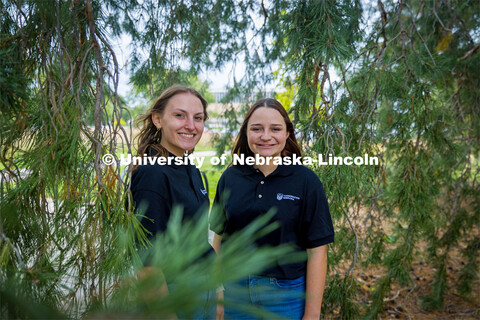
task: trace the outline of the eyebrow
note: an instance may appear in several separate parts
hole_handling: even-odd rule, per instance
[[[174,112],[178,112],[178,111],[186,113],[188,113],[186,110],[178,108],[177,108],[172,111]],[[203,110],[202,112],[195,113],[195,115],[201,114],[204,115],[204,114]]]
[[[263,126],[263,124],[257,123],[254,123],[250,124],[250,126]],[[283,126],[283,124],[279,123],[281,124],[271,124],[271,126]]]

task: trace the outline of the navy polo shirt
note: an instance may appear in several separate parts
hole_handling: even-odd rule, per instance
[[[207,193],[204,187],[200,172],[194,165],[176,165],[173,161],[170,165],[151,164],[138,166],[132,175],[131,188],[133,199],[137,214],[146,216],[140,221],[149,233],[149,238],[154,237],[158,232],[162,232],[166,230],[172,208],[176,205],[183,206],[183,220],[192,219],[199,212],[205,212],[209,206],[209,201]],[[208,241],[208,235],[206,231],[206,241]]]
[[[274,172],[265,177],[262,172],[252,166],[244,165],[229,167],[223,174],[218,183],[214,205],[218,207],[211,212],[210,223],[211,230],[220,235],[231,234],[241,230],[258,217],[266,213],[272,208],[278,209],[272,220],[280,222],[280,227],[267,235],[257,240],[257,246],[289,244],[300,251],[325,245],[334,241],[334,231],[327,201],[322,183],[314,172],[304,166],[296,165],[279,165]],[[275,277],[281,279],[294,279],[306,274],[306,261],[294,263],[282,263],[281,259],[277,259],[276,264],[271,268],[261,273],[261,275]],[[229,195],[225,201],[219,201],[226,190]]]

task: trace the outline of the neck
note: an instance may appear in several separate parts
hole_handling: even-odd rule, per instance
[[[270,174],[274,171],[275,171],[278,166],[279,165],[270,164],[268,165],[254,165],[255,168],[261,171],[264,175],[264,176],[268,176]]]
[[[177,157],[183,157],[185,154],[185,150],[180,150],[172,151],[162,146],[167,152],[172,154]]]

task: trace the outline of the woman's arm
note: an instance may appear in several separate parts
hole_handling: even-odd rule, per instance
[[[220,248],[221,244],[222,236],[218,235],[219,234],[214,233],[214,237],[213,239],[212,246],[218,256]],[[224,308],[223,304],[217,304],[216,315],[216,320],[223,320],[224,318]],[[223,286],[221,286],[221,287],[217,289],[217,298],[218,300],[222,300],[224,299],[224,295]]]
[[[212,246],[218,256],[219,253],[220,247],[221,246],[222,236],[218,235],[219,234],[214,233],[213,242],[212,241]]]
[[[303,318],[304,320],[311,319],[319,319],[321,314],[321,308],[326,279],[327,263],[327,244],[313,249],[307,249],[308,256],[306,280],[306,293],[305,312]]]

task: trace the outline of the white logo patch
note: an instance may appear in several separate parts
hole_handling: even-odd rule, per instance
[[[290,200],[294,201],[295,200],[299,200],[300,198],[296,196],[290,195],[286,195],[282,193],[277,193],[277,200],[279,200],[279,201],[284,199],[286,200]]]
[[[206,196],[207,192],[205,189],[200,189],[200,190],[204,196],[205,194]]]

